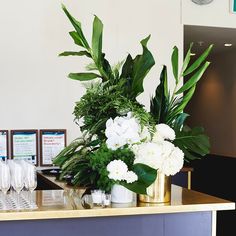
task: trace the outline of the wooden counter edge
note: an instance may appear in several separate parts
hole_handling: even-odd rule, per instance
[[[143,207],[121,208],[105,208],[101,209],[79,210],[61,210],[43,211],[21,212],[4,212],[0,213],[0,221],[25,220],[32,220],[55,219],[77,218],[100,217],[124,216],[135,215],[158,214],[180,213],[195,212],[211,211],[228,210],[235,210],[235,203],[230,202],[228,203],[224,203],[202,204],[191,205],[181,206],[169,206]]]

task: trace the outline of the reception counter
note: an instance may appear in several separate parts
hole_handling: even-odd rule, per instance
[[[59,236],[78,236],[107,235],[152,236],[212,236],[216,234],[216,211],[227,210],[231,210],[235,208],[235,204],[231,202],[204,194],[195,191],[172,185],[172,191],[171,202],[168,204],[147,204],[134,202],[126,205],[113,204],[110,208],[98,208],[86,209],[82,206],[80,198],[83,190],[70,187],[64,185],[64,189],[58,190],[51,190],[35,191],[34,195],[38,208],[30,211],[0,211],[0,223],[1,235],[21,236],[37,236],[41,235],[46,236],[52,235]],[[53,184],[58,184],[55,180]]]

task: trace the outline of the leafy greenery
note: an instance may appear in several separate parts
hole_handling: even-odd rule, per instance
[[[140,120],[141,124],[146,126],[150,125],[154,122],[150,114],[146,112],[143,106],[136,101],[132,101],[126,97],[122,95],[121,87],[118,85],[107,87],[100,84],[94,84],[91,88],[87,89],[86,93],[76,105],[74,111],[76,121],[79,121],[83,116],[84,120],[84,124],[81,128],[82,131],[87,130],[92,134],[97,134],[101,139],[104,138],[105,122],[106,124],[107,119],[126,114],[130,111]]]
[[[186,161],[199,158],[199,155],[203,156],[209,153],[210,144],[208,138],[204,134],[204,129],[194,128],[192,131],[189,127],[187,132],[184,124],[189,114],[184,113],[184,109],[191,99],[195,91],[197,83],[200,79],[210,63],[205,61],[213,46],[211,44],[195,61],[189,66],[191,55],[192,44],[191,44],[183,63],[183,64],[180,74],[179,71],[178,47],[174,47],[171,59],[172,63],[172,70],[175,81],[175,86],[172,96],[168,88],[167,68],[164,65],[160,78],[160,83],[156,90],[155,95],[151,100],[151,104],[150,111],[155,120],[156,123],[165,123],[174,128],[176,135],[175,145],[184,151]],[[178,89],[182,76],[191,75],[187,82]],[[184,92],[181,96],[180,94]]]
[[[143,83],[146,76],[155,63],[154,59],[147,46],[150,35],[141,41],[142,53],[133,57],[129,53],[125,59],[114,66],[110,65],[102,49],[103,35],[103,25],[100,19],[96,16],[94,17],[92,33],[92,41],[89,43],[83,32],[81,23],[73,17],[63,4],[62,8],[74,28],[69,34],[76,45],[81,48],[77,51],[68,51],[62,52],[59,56],[69,56],[88,57],[91,61],[85,68],[86,72],[71,73],[67,76],[71,79],[81,81],[88,83],[86,92],[76,104],[74,109],[75,121],[79,124],[82,118],[84,123],[80,128],[84,136],[75,140],[57,155],[54,159],[54,164],[60,166],[62,170],[61,178],[68,174],[73,176],[72,184],[83,186],[90,188],[100,188],[108,192],[111,188],[115,181],[108,178],[108,173],[106,167],[112,160],[123,160],[127,165],[129,170],[135,172],[139,180],[129,184],[124,181],[119,182],[125,187],[137,193],[146,194],[146,188],[155,181],[157,172],[150,167],[142,164],[134,164],[134,154],[127,146],[114,150],[108,149],[105,143],[105,131],[106,121],[110,118],[126,115],[129,111],[138,119],[142,127],[148,127],[151,132],[155,129],[155,124],[164,123],[172,127],[176,133],[176,138],[173,143],[184,151],[186,160],[191,160],[203,156],[209,152],[209,141],[202,128],[195,128],[191,129],[185,126],[185,121],[189,115],[184,113],[184,109],[192,97],[198,82],[209,65],[206,59],[212,48],[212,45],[196,60],[190,65],[192,43],[183,62],[182,68],[179,67],[179,52],[177,47],[174,47],[171,58],[172,66],[172,71],[175,81],[175,87],[172,95],[168,88],[168,82],[167,67],[164,65],[160,77],[160,82],[151,101],[150,113],[146,111],[143,105],[137,102],[136,98],[144,91]],[[183,76],[189,76],[188,80],[184,85],[180,87]]]

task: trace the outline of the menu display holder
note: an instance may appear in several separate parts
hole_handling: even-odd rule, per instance
[[[9,157],[9,141],[8,136],[9,138],[9,134],[8,130],[0,130],[0,159],[8,159]]]
[[[29,161],[33,164],[38,165],[38,130],[11,130],[11,155],[12,159],[25,160]]]
[[[52,159],[61,151],[66,147],[66,129],[42,129],[44,130],[40,130],[40,166],[53,166]]]

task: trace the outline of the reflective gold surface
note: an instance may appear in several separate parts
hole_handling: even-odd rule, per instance
[[[159,172],[157,172],[157,177],[154,183],[147,189],[148,195],[138,195],[138,198],[140,202],[151,203],[167,203],[171,201],[171,177],[169,176],[167,176]]]
[[[235,204],[231,202],[187,189],[173,185],[172,186],[171,202],[163,204],[138,203],[134,202],[130,204],[120,205],[114,204],[108,208],[97,208],[86,209],[82,206],[80,197],[82,192],[78,189],[56,190],[35,191],[35,197],[38,207],[36,210],[18,211],[0,211],[0,221],[13,220],[49,219],[72,218],[97,217],[119,216],[132,215],[155,214],[164,214],[180,212],[211,211],[235,209]]]

